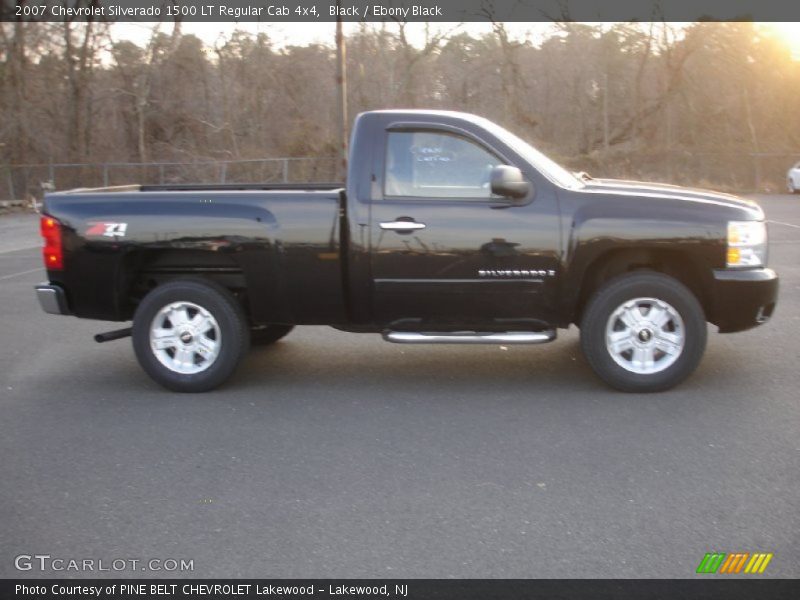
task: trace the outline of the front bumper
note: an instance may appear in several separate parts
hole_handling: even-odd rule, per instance
[[[779,284],[778,276],[771,268],[737,270],[729,269],[713,270],[714,280],[713,297],[714,307],[713,322],[718,326],[720,333],[728,333],[749,329],[764,323],[772,316],[776,304]]]
[[[65,292],[60,286],[43,282],[35,287],[38,300],[43,310],[48,313],[52,314],[67,315],[71,314],[68,305]]]

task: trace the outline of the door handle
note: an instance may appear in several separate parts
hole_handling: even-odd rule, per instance
[[[426,228],[426,224],[413,221],[404,221],[396,220],[394,221],[380,222],[381,229],[388,230],[392,230],[398,232],[409,232]]]

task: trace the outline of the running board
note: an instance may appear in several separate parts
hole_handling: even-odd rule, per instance
[[[395,343],[459,344],[537,344],[553,341],[557,335],[555,330],[546,330],[544,331],[484,332],[419,332],[387,331],[383,332],[383,338],[387,341]]]

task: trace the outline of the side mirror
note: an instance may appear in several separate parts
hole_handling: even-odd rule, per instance
[[[500,165],[493,168],[491,175],[491,193],[508,198],[517,199],[523,198],[529,194],[532,188],[531,183],[525,180],[519,168],[507,165]]]

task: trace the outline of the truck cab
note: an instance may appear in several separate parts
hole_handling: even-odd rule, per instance
[[[362,275],[351,279],[353,299],[360,296],[371,321],[393,328],[475,328],[479,330],[540,329],[549,327],[556,319],[558,282],[563,244],[556,186],[506,141],[491,133],[490,123],[452,113],[423,111],[377,111],[358,117],[352,136],[352,158],[347,185],[348,218],[351,243],[351,260],[360,249],[366,252]],[[564,184],[578,186],[580,182],[563,170]]]

